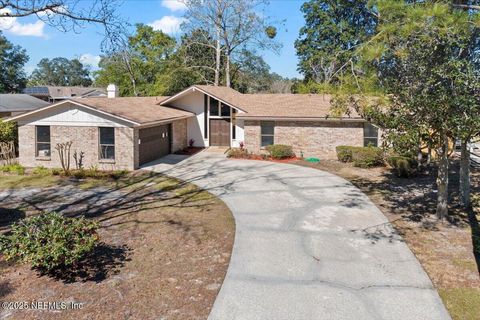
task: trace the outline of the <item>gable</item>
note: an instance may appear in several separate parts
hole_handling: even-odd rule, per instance
[[[117,118],[109,116],[108,114],[101,113],[74,103],[66,102],[68,103],[63,103],[51,108],[47,108],[38,112],[33,113],[29,115],[23,116],[18,120],[18,125],[23,125],[27,124],[32,125],[72,126],[101,126],[122,127],[131,126],[132,124]]]

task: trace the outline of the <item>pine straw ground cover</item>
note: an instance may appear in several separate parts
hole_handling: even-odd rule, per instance
[[[1,212],[1,230],[8,230],[9,223],[45,210],[54,210],[70,216],[84,215],[100,222],[101,243],[91,255],[86,257],[76,270],[60,270],[43,276],[26,265],[7,263],[0,257],[0,301],[74,302],[81,304],[81,309],[56,311],[10,310],[0,310],[0,318],[7,319],[206,319],[222,283],[228,266],[234,235],[234,223],[232,215],[224,203],[206,191],[198,189],[192,185],[162,176],[148,173],[136,173],[114,181],[106,179],[100,181],[95,179],[77,180],[56,178],[52,187],[34,180],[32,186],[43,186],[36,189],[29,188],[0,190]]]
[[[456,320],[480,320],[480,285],[479,268],[476,263],[473,252],[472,237],[468,216],[461,207],[453,205],[450,208],[449,222],[438,223],[434,218],[436,197],[435,188],[435,167],[412,178],[398,178],[387,169],[382,167],[369,169],[355,168],[350,164],[332,160],[322,160],[316,164],[300,161],[295,164],[316,168],[332,173],[347,179],[367,194],[372,201],[386,216],[404,238],[409,246],[421,263],[437,289],[452,317]],[[454,161],[450,177],[451,203],[458,203],[458,163]],[[480,171],[472,171],[472,191],[474,196],[480,196]],[[480,208],[476,208],[477,219],[480,219]]]

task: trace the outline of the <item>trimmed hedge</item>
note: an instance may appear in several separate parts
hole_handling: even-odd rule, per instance
[[[228,150],[227,154],[227,158],[244,159],[249,159],[251,156],[247,149],[239,148],[232,148]]]
[[[383,152],[381,148],[375,147],[367,147],[345,146],[336,146],[337,157],[339,161],[346,162],[353,162],[354,166],[358,167],[367,168],[371,167],[380,166],[384,164],[383,156]]]
[[[295,157],[295,153],[293,151],[291,146],[279,144],[275,144],[277,145],[270,145],[266,147],[267,151],[269,152],[271,157],[274,159],[283,159]]]
[[[416,174],[416,169],[418,164],[417,160],[408,157],[400,156],[392,156],[387,158],[387,162],[394,170],[397,176],[407,178],[412,176]]]

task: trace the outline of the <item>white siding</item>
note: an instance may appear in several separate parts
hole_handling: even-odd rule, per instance
[[[192,117],[188,119],[187,124],[187,140],[194,139],[195,142],[194,145],[200,147],[208,147],[208,139],[204,139],[204,93],[197,91],[193,91],[195,92],[190,92],[170,103],[173,106],[196,114],[196,117]]]
[[[28,117],[28,120],[23,120],[19,121],[19,125],[23,125],[27,124],[36,125],[75,126],[101,126],[122,127],[126,127],[126,123],[121,123],[122,121],[104,114],[75,105],[66,104],[61,106],[49,109],[32,115]]]
[[[232,140],[232,147],[240,147],[240,142],[244,142],[244,120],[241,120],[237,119],[236,122],[236,139],[234,140]]]

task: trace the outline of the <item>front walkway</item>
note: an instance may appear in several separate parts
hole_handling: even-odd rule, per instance
[[[248,319],[270,320],[391,319],[450,319],[448,314],[431,282],[417,260],[400,237],[393,232],[384,216],[363,193],[342,178],[317,170],[293,165],[244,160],[226,160],[223,155],[203,152],[170,167],[150,165],[144,168],[161,172],[195,184],[219,196],[231,208],[236,220],[236,238],[228,272],[209,318],[213,320]]]

